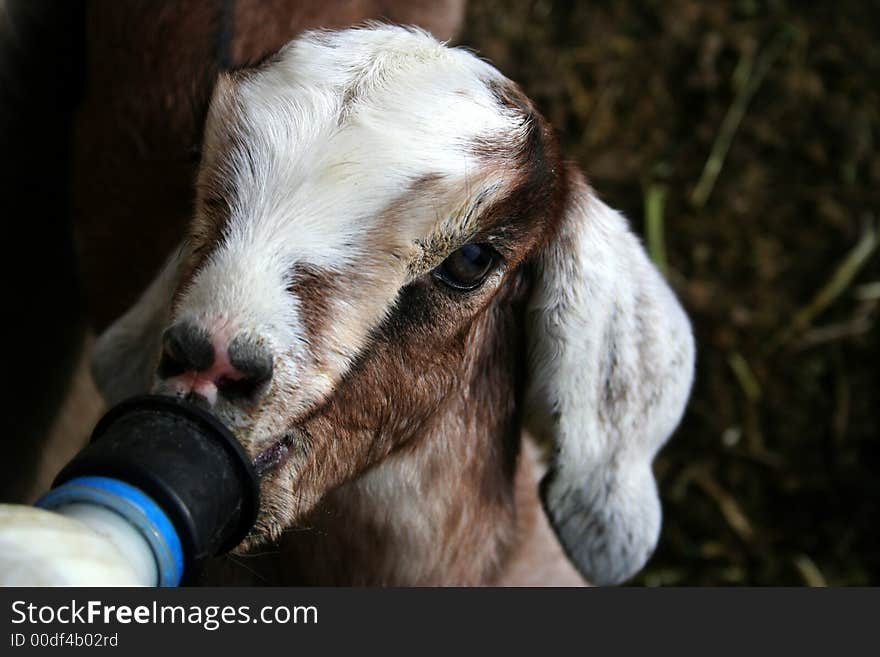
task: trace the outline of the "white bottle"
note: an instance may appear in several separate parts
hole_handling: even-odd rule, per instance
[[[102,506],[84,503],[72,503],[52,511],[21,505],[0,504],[0,586],[156,586],[158,582],[157,564],[150,546],[139,530],[117,513]]]

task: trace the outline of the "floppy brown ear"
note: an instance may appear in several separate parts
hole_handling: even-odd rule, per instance
[[[552,441],[555,454],[540,489],[545,510],[568,556],[588,580],[597,584],[614,584],[626,580],[642,568],[656,546],[661,523],[661,508],[651,466],[654,456],[678,424],[692,384],[695,349],[689,322],[674,294],[649,259],[623,217],[600,201],[588,186],[580,172],[570,168],[570,189],[558,234],[538,257],[536,282],[528,313],[530,382],[527,397],[528,428]]]
[[[151,386],[153,374],[159,358],[162,334],[169,321],[172,300],[180,278],[185,253],[183,245],[172,253],[157,276],[135,304],[104,331],[96,341],[92,361],[92,373],[98,388],[108,404],[112,405],[129,397],[147,392]]]

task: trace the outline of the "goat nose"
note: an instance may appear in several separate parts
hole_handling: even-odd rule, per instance
[[[241,399],[254,400],[259,392],[265,390],[264,384],[271,378],[273,371],[273,359],[269,350],[258,341],[242,333],[229,342],[221,335],[213,335],[205,329],[194,324],[180,323],[169,328],[163,335],[163,350],[158,370],[159,377],[166,380],[180,394],[195,394],[205,399],[211,404],[215,403],[218,393],[231,401]]]
[[[256,391],[263,388],[263,384],[271,378],[273,371],[273,357],[267,348],[251,337],[239,334],[229,345],[227,351],[228,361],[236,375],[227,378],[218,382],[218,386],[223,394],[229,397],[234,397],[238,395],[253,397]]]
[[[172,326],[163,333],[163,348],[159,368],[159,376],[163,378],[170,378],[191,371],[199,372],[209,370],[215,362],[215,351],[209,333],[203,328],[191,323],[180,323]]]

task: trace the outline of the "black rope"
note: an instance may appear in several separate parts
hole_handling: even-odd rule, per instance
[[[232,44],[234,36],[235,26],[235,0],[221,0],[220,7],[217,30],[215,38],[215,54],[218,68],[222,71],[227,71],[233,68]]]

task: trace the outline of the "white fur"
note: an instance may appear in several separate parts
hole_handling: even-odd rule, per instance
[[[146,392],[151,385],[154,371],[158,362],[161,336],[169,321],[171,300],[179,280],[180,270],[185,255],[183,248],[177,248],[170,256],[155,279],[132,307],[99,336],[96,342],[92,362],[92,374],[106,401],[112,405],[132,396]]]
[[[653,457],[677,425],[689,395],[693,375],[694,343],[686,315],[621,216],[597,199],[578,176],[558,241],[543,255],[543,275],[530,304],[532,378],[528,395],[533,429],[552,438],[556,447],[553,470],[544,484],[544,503],[563,544],[587,578],[598,584],[621,582],[636,573],[654,550],[660,530],[661,512],[651,468]]]

